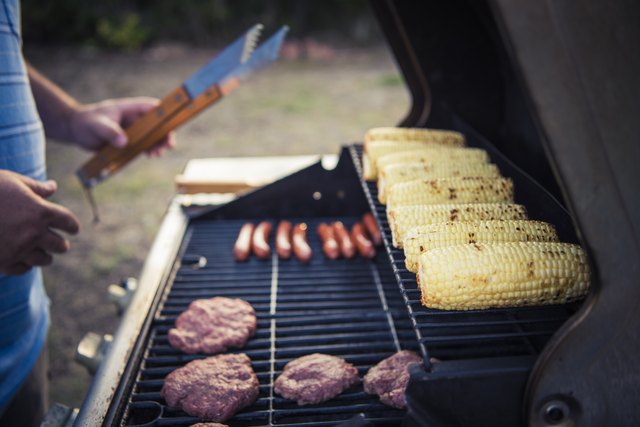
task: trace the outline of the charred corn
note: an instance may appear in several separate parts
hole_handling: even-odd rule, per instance
[[[452,143],[464,145],[465,140],[464,135],[455,131],[433,129],[417,128],[383,127],[371,128],[365,133],[364,138],[365,144],[371,141],[378,141],[382,140],[393,141],[434,141],[446,143]]]
[[[457,177],[500,177],[500,173],[495,164],[478,162],[473,160],[469,162],[465,161],[447,162],[393,164],[384,167],[380,172],[378,176],[378,199],[382,204],[386,204],[386,190],[395,184],[419,179],[422,180],[428,180],[436,178]]]
[[[376,141],[365,142],[363,156],[363,171],[366,180],[375,180],[377,176],[377,172],[376,163],[378,158],[388,154],[405,152],[426,149],[432,151],[456,147],[460,148],[464,145],[464,140],[444,140],[422,141],[411,140],[401,141],[376,140]]]
[[[480,243],[490,243],[526,241],[540,241],[555,242],[559,240],[554,226],[546,222],[525,220],[490,220],[488,221],[463,221],[439,223],[416,227],[409,230],[403,242],[406,269],[417,274],[419,257],[424,252],[436,248],[459,244]]]
[[[411,163],[419,162],[422,163],[433,163],[470,162],[489,163],[489,158],[488,154],[484,149],[477,148],[455,147],[444,150],[440,147],[423,147],[409,151],[401,152],[397,152],[380,156],[377,160],[375,165],[378,172],[383,170],[387,166],[394,164]]]
[[[420,256],[418,278],[422,296],[422,302],[426,307],[448,310],[465,310],[567,303],[581,298],[588,292],[590,279],[589,271],[584,254],[580,246],[566,243],[548,242],[511,242],[507,243],[480,243],[456,245],[429,250]]]
[[[507,220],[519,220],[527,218],[527,212],[523,205],[508,203],[480,203],[476,204],[453,204],[419,205],[399,206],[388,211],[388,219],[392,235],[392,242],[395,247],[401,248],[406,234],[410,229],[419,226],[444,222],[490,220],[502,219]]]
[[[388,208],[394,208],[398,206],[421,204],[462,203],[507,203],[513,201],[513,183],[511,179],[498,177],[454,177],[452,178],[438,178],[430,180],[417,180],[399,183],[388,188],[387,201]]]

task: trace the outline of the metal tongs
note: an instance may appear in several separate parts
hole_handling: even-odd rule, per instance
[[[141,153],[151,148],[169,133],[237,88],[247,75],[273,62],[278,58],[281,46],[288,30],[288,26],[283,26],[265,42],[256,49],[256,45],[263,27],[257,23],[178,87],[162,99],[159,105],[142,116],[125,129],[129,143],[123,148],[105,146],[83,165],[76,172],[92,206],[95,222],[99,221],[97,207],[91,193],[92,188],[113,175]]]

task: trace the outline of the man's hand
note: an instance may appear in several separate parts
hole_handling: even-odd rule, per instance
[[[33,266],[49,265],[52,261],[52,253],[65,253],[69,248],[69,242],[57,232],[59,231],[75,234],[79,231],[79,223],[77,219],[70,211],[63,207],[45,200],[56,191],[57,187],[55,181],[40,182],[19,174],[4,170],[0,170],[0,233],[2,244],[0,244],[0,272],[12,275],[22,274],[27,271]]]
[[[82,105],[31,66],[27,64],[29,79],[36,104],[47,136],[65,142],[74,143],[87,150],[96,151],[108,144],[118,147],[123,147],[128,142],[123,129],[145,113],[155,107],[160,102],[153,98],[138,97],[107,100],[98,103]],[[167,148],[173,148],[175,144],[175,135],[171,133],[147,152],[150,156],[158,156]]]
[[[123,129],[127,127],[139,117],[157,105],[159,101],[153,98],[137,97],[108,100],[96,103],[77,106],[76,110],[69,119],[69,137],[81,147],[92,151],[96,151],[106,144],[110,144],[116,147],[124,147],[127,143],[127,137]],[[175,136],[173,131],[147,152],[151,156],[160,156],[165,149],[172,149],[175,145]]]

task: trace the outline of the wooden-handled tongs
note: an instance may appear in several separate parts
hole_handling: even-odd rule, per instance
[[[241,80],[250,73],[276,60],[288,28],[283,27],[257,49],[255,47],[263,26],[258,23],[226,48],[217,56],[188,79],[180,86],[164,97],[156,107],[145,114],[125,129],[129,143],[121,149],[108,145],[103,148],[77,170],[77,174],[87,194],[94,213],[94,220],[98,218],[96,206],[89,190],[113,175],[141,153],[151,148],[169,133],[238,87]]]

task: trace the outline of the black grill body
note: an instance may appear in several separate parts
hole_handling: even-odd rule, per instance
[[[187,355],[169,347],[166,334],[176,318],[194,299],[221,296],[243,298],[255,307],[258,319],[257,333],[243,350],[251,359],[260,383],[260,397],[256,403],[237,414],[229,423],[235,426],[285,425],[290,426],[318,426],[354,422],[371,425],[397,425],[425,421],[424,410],[439,422],[438,414],[448,410],[438,399],[450,400],[456,393],[456,388],[488,387],[501,397],[519,395],[534,360],[549,338],[574,310],[574,306],[560,306],[461,312],[430,310],[421,306],[415,276],[405,271],[403,252],[391,248],[389,230],[383,207],[376,202],[375,186],[360,179],[361,146],[344,147],[335,170],[325,170],[319,163],[223,206],[192,213],[171,273],[159,292],[151,312],[148,327],[140,336],[128,370],[119,387],[107,423],[129,426],[191,425],[199,420],[166,405],[159,392],[166,374],[192,360],[206,355]],[[371,366],[401,349],[417,350],[423,357],[423,365],[413,368],[408,396],[409,414],[383,405],[376,396],[367,395],[359,384],[327,403],[301,407],[274,394],[272,385],[286,363],[294,358],[317,352],[339,356],[356,365],[362,377]],[[231,249],[240,228],[246,221],[271,220],[274,224],[281,219],[308,223],[308,241],[315,252],[311,262],[305,265],[294,259],[260,261],[253,257],[246,263],[234,262]],[[378,219],[385,241],[374,259],[328,260],[321,254],[321,244],[315,230],[319,223],[340,220],[350,227],[367,210],[372,210]],[[567,214],[550,196],[506,160],[496,157],[499,166],[520,177],[528,199],[547,198],[552,205],[538,211],[559,221]],[[203,268],[193,261],[203,257],[208,261]],[[509,412],[514,415],[520,406],[516,403]],[[470,136],[475,144],[487,144]],[[478,425],[490,420],[476,419]]]

